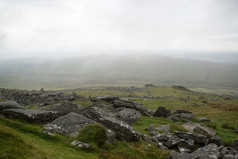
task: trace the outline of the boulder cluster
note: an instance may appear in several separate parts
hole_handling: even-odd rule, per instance
[[[158,145],[161,149],[165,149],[170,152],[169,159],[197,159],[201,158],[206,159],[215,159],[219,158],[232,159],[238,159],[238,140],[235,140],[230,146],[224,146],[224,141],[218,136],[216,136],[216,131],[211,128],[205,127],[200,124],[193,122],[194,114],[187,110],[177,110],[173,112],[160,105],[156,111],[144,108],[141,104],[127,100],[123,100],[118,97],[112,96],[107,96],[90,98],[92,105],[81,109],[77,104],[70,102],[81,97],[75,94],[69,94],[53,92],[34,92],[20,91],[20,93],[12,93],[6,97],[11,100],[0,102],[0,114],[7,118],[14,118],[23,119],[29,122],[36,123],[45,123],[42,132],[52,136],[55,133],[76,138],[84,127],[90,124],[96,124],[101,126],[105,129],[106,135],[106,143],[109,144],[113,143],[116,139],[128,141],[137,141],[142,140],[146,141],[150,144],[153,143]],[[170,125],[160,125],[158,128],[151,125],[146,129],[150,135],[142,134],[133,129],[131,124],[139,119],[142,116],[159,117],[163,117],[175,122],[180,121],[185,121],[186,123],[182,125],[182,128],[187,131],[176,131],[171,133]],[[31,103],[36,103],[42,106],[43,105],[51,103],[53,106],[47,109],[27,109],[24,105]],[[75,140],[71,144],[82,148],[86,148],[90,147],[90,144]],[[209,121],[209,119],[199,116],[198,121]]]

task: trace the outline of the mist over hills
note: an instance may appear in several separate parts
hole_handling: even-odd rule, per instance
[[[72,58],[51,60],[43,59],[34,59],[36,58],[17,60],[2,60],[0,66],[0,87],[11,88],[39,88],[43,87],[54,88],[73,88],[86,86],[103,85],[143,85],[147,83],[152,83],[156,85],[169,85],[173,84],[209,86],[232,87],[238,87],[238,64],[220,63],[210,62],[198,60],[181,58],[177,58],[153,54],[131,54],[129,55],[98,55],[84,56]]]

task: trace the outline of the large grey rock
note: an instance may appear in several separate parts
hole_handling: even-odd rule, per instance
[[[166,107],[160,106],[159,106],[156,111],[153,115],[153,116],[158,117],[165,117],[166,118],[170,116],[170,110],[165,108]]]
[[[120,120],[125,122],[129,124],[133,123],[134,122],[140,118],[141,117],[141,113],[138,111],[134,109],[126,108],[118,112],[118,115],[117,115]]]
[[[78,140],[76,140],[72,142],[71,143],[72,146],[76,146],[80,148],[85,148],[86,149],[92,147],[87,143],[85,143]]]
[[[79,106],[75,104],[68,102],[63,102],[65,103],[58,104],[54,104],[50,110],[53,111],[55,111],[64,115],[68,114],[72,112],[79,113],[80,111]]]
[[[0,113],[5,109],[24,109],[26,108],[22,106],[14,101],[4,101],[0,102]]]
[[[105,109],[98,107],[89,107],[85,109],[82,113],[84,116],[93,120],[100,123],[109,129],[113,130],[116,134],[116,136],[117,138],[129,141],[138,141],[140,138],[140,134],[133,129],[130,125],[122,121],[121,121],[114,116],[113,113],[112,113],[106,109]]]
[[[51,132],[73,137],[77,137],[79,133],[79,131],[87,125],[90,124],[95,124],[96,122],[92,120],[87,118],[82,115],[75,113],[74,114],[73,112],[61,117],[60,117],[53,121],[43,127],[43,130]]]
[[[61,116],[61,114],[53,111],[36,110],[26,109],[6,109],[2,112],[5,117],[10,118],[21,119],[25,120],[29,122],[36,123],[44,123],[52,121],[60,116]]]
[[[198,149],[192,153],[191,152],[192,158],[207,159],[218,159],[219,155],[219,153],[218,146],[216,144],[212,143],[210,144],[205,146]]]
[[[182,127],[188,131],[190,132],[204,135],[208,137],[212,137],[216,135],[216,131],[214,129],[206,127],[204,127],[197,123],[185,123],[187,124],[183,124]]]
[[[143,108],[141,104],[129,101],[123,100],[114,100],[114,107],[119,108],[117,107],[122,107],[134,109],[138,111],[143,115],[148,116],[150,116],[148,112],[146,112],[144,108]]]

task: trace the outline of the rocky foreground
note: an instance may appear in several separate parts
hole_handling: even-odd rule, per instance
[[[63,91],[25,91],[1,89],[0,98],[4,101],[0,102],[0,115],[6,118],[21,119],[33,123],[44,123],[45,125],[41,132],[50,135],[54,135],[54,133],[77,138],[81,130],[87,125],[94,124],[101,125],[105,130],[107,135],[106,138],[107,144],[112,144],[116,139],[120,140],[124,140],[129,142],[143,140],[149,144],[154,143],[160,148],[170,152],[169,159],[215,159],[219,158],[230,159],[238,159],[238,140],[235,140],[231,145],[224,145],[224,142],[221,137],[217,136],[215,130],[198,123],[194,122],[195,115],[191,111],[179,109],[173,112],[163,106],[159,106],[156,110],[147,109],[140,104],[129,100],[121,99],[116,96],[89,97],[88,99],[92,101],[92,105],[82,108],[72,102],[75,100],[85,100],[85,97],[80,96],[75,93],[68,94]],[[148,116],[152,118],[161,117],[167,118],[173,122],[182,121],[186,122],[182,126],[185,131],[176,131],[171,133],[169,125],[162,125],[158,127],[150,125],[147,129],[149,135],[141,134],[132,128],[131,124],[139,119],[142,116]],[[89,148],[90,144],[76,140],[70,144],[80,147]],[[209,118],[200,117],[196,117],[197,120],[201,122],[210,122]],[[37,109],[29,109],[28,105],[33,105],[37,106]]]

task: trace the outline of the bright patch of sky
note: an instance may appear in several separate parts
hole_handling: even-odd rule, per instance
[[[155,52],[161,52],[166,51],[169,55],[169,50],[175,50],[179,52],[187,51],[206,52],[238,52],[238,0],[0,0],[0,58],[39,57],[76,56],[86,54],[113,53],[121,53],[131,51],[135,52],[138,51],[145,53],[152,51]]]

